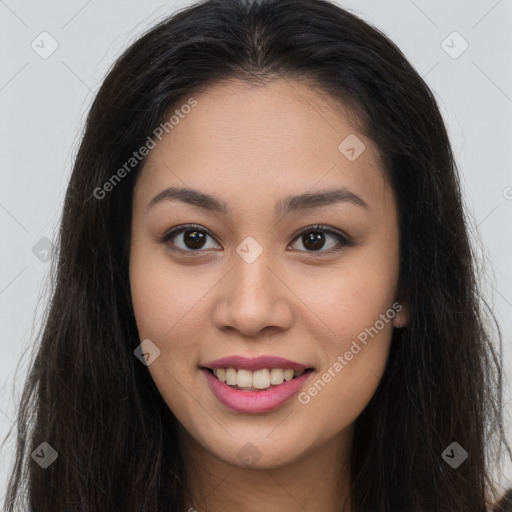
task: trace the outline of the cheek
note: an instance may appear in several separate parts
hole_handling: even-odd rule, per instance
[[[149,242],[135,239],[132,245],[130,256],[130,286],[134,311],[140,335],[160,339],[172,337],[174,332],[180,329],[181,325],[187,322],[187,316],[192,309],[201,308],[201,298],[206,292],[209,284],[203,280],[194,278],[194,271],[192,267],[177,271],[176,266],[172,266],[161,248]]]
[[[320,429],[322,440],[327,440],[341,429],[353,423],[367,405],[376,391],[386,366],[392,335],[392,320],[396,312],[392,307],[394,299],[385,282],[380,284],[381,290],[377,293],[375,280],[369,279],[358,279],[352,277],[340,280],[336,290],[329,295],[334,301],[327,301],[327,294],[319,305],[322,318],[332,331],[330,335],[319,338],[324,354],[321,368],[315,377],[304,390],[298,398],[304,409],[304,418],[320,418],[324,428]]]
[[[347,258],[342,269],[338,270],[313,293],[308,293],[308,300],[325,327],[317,339],[324,353],[318,384],[312,388],[305,400],[311,399],[311,411],[318,407],[318,413],[328,410],[339,419],[337,423],[356,419],[375,391],[386,366],[393,329],[393,320],[401,306],[394,302],[398,275],[398,255],[392,246],[387,250],[361,251],[351,259]],[[342,408],[335,407],[331,410],[326,404],[344,404]]]
[[[297,283],[295,289],[303,300],[291,305],[298,313],[298,326],[322,356],[321,367],[316,380],[305,390],[309,397],[307,417],[332,418],[332,429],[352,422],[360,413],[375,392],[386,363],[392,331],[392,318],[387,322],[380,321],[380,315],[388,312],[394,302],[398,273],[397,256],[392,247],[382,247],[373,251],[366,247],[346,258],[343,265],[328,272],[301,268],[302,277],[297,280],[297,274],[289,274],[289,282]],[[208,294],[215,288],[221,274],[195,266],[182,266],[178,269],[157,249],[149,243],[141,244],[134,242],[130,256],[130,284],[135,315],[141,341],[148,338],[158,346],[163,357],[148,367],[153,379],[170,408],[177,413],[193,415],[196,408],[190,394],[175,392],[182,387],[192,385],[191,377],[196,373],[197,356],[206,337],[212,334],[208,330],[210,316]]]
[[[380,315],[386,313],[392,306],[395,300],[398,272],[397,255],[391,254],[385,258],[375,258],[361,251],[345,261],[343,267],[336,270],[325,279],[321,281],[321,286],[310,287],[307,292],[307,301],[322,320],[327,329],[325,333],[327,342],[331,351],[335,349],[342,349],[360,334],[380,320]],[[389,331],[393,321],[387,321],[384,328],[379,321],[378,330]],[[395,311],[389,311],[389,316],[395,316]]]
[[[160,349],[160,355],[147,368],[159,391],[171,411],[188,424],[194,425],[194,416],[197,412],[196,402],[190,391],[194,386],[190,379],[198,371],[196,358],[201,337],[194,334],[195,315],[207,315],[202,309],[201,298],[207,290],[197,289],[200,280],[194,280],[192,286],[190,279],[172,269],[165,262],[160,253],[148,244],[145,248],[134,244],[131,251],[130,262],[130,283],[134,312],[140,340],[149,339]]]
[[[149,339],[158,346],[163,357],[154,363],[161,363],[148,366],[151,372],[156,371],[162,362],[177,375],[185,374],[196,361],[190,356],[196,352],[200,337],[194,337],[194,320],[198,315],[206,319],[207,312],[203,310],[205,303],[201,299],[208,290],[208,284],[198,279],[190,279],[186,272],[178,272],[171,267],[161,251],[148,244],[140,244],[134,243],[130,254],[130,286],[135,317],[140,339]],[[181,361],[180,365],[174,365],[175,361]]]

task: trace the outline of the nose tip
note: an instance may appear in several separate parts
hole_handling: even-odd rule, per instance
[[[218,315],[218,319],[222,319],[218,326],[225,330],[235,330],[248,337],[262,337],[274,335],[286,328],[287,324],[287,315],[279,314],[278,308],[269,304],[257,305],[254,307],[248,307],[235,300],[224,304],[223,310],[223,314]]]
[[[293,315],[290,302],[286,292],[287,288],[269,267],[266,255],[261,254],[249,264],[243,256],[238,257],[235,266],[225,279],[222,296],[216,309],[214,317],[217,327],[226,330],[236,330],[248,337],[268,336],[289,328],[293,320]],[[248,241],[247,246],[250,254],[252,242]],[[251,252],[254,257],[255,252]]]

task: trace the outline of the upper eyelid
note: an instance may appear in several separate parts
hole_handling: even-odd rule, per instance
[[[204,231],[212,238],[216,239],[216,237],[206,228],[202,226],[193,224],[178,226],[168,231],[163,235],[162,240],[164,242],[173,237],[185,231],[190,230]]]
[[[335,235],[340,237],[347,241],[351,238],[346,234],[341,231],[321,224],[312,225],[302,228],[293,235],[293,240],[302,234],[316,230],[321,231]]]

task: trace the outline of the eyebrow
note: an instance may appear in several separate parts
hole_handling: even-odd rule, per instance
[[[292,212],[325,206],[342,202],[352,204],[369,210],[368,204],[356,194],[345,188],[341,188],[289,196],[277,202],[274,211],[274,215],[278,217],[284,216]],[[157,204],[163,201],[178,201],[193,205],[204,209],[208,211],[228,214],[230,210],[226,203],[206,193],[190,188],[170,187],[162,191],[152,198],[147,207],[148,210]]]

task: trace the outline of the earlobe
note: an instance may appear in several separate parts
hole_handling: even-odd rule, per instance
[[[409,318],[407,309],[406,307],[402,307],[396,314],[393,320],[393,326],[397,328],[402,328],[407,326],[409,322]]]

